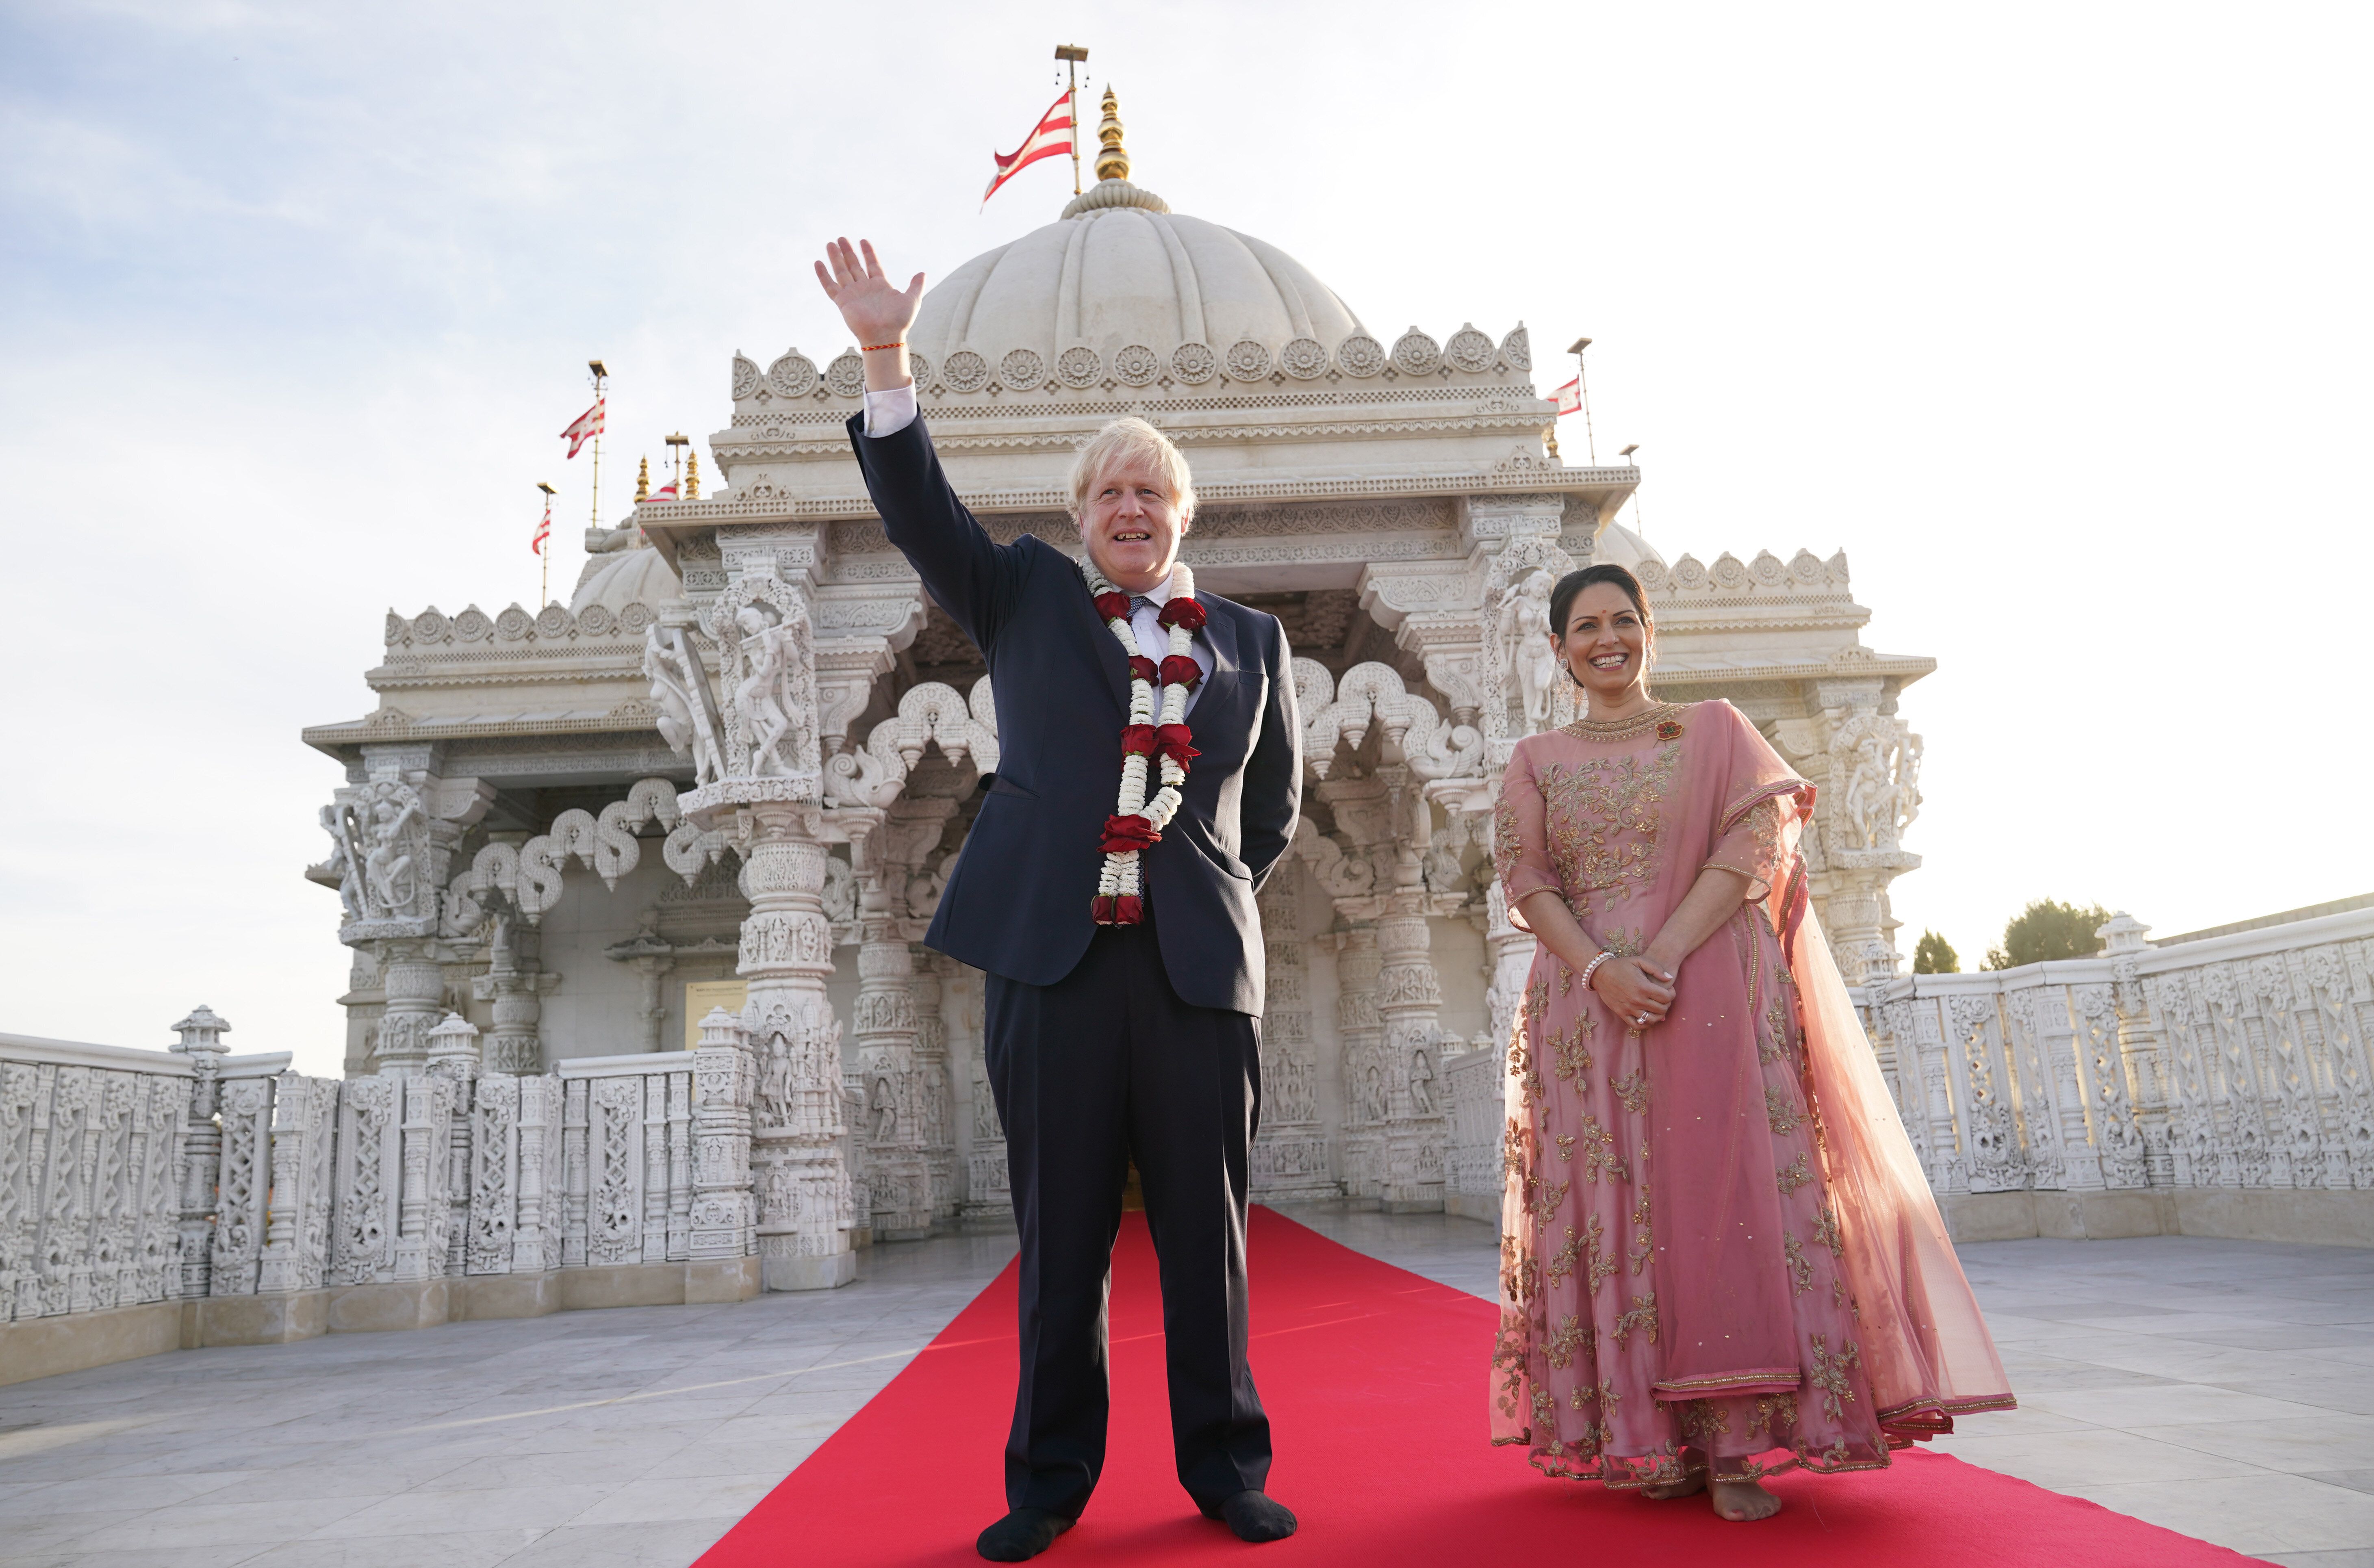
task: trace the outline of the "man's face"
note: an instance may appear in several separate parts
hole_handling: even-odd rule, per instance
[[[1172,503],[1167,480],[1150,461],[1138,460],[1109,465],[1091,489],[1078,525],[1091,560],[1116,587],[1127,592],[1143,592],[1162,583],[1170,574],[1184,527]]]

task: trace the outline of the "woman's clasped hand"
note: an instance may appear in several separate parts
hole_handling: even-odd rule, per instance
[[[1675,998],[1675,974],[1633,956],[1615,955],[1601,963],[1592,976],[1591,987],[1616,1015],[1639,1029],[1663,1023]]]

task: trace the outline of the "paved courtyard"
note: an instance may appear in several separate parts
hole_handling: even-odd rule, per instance
[[[676,1568],[690,1562],[887,1380],[1012,1257],[1011,1237],[949,1237],[863,1253],[859,1283],[826,1295],[770,1295],[735,1305],[627,1309],[167,1355],[0,1389],[0,1562],[10,1568],[474,1568],[499,1563]],[[1961,1457],[2296,1568],[2374,1568],[2374,1252],[2179,1238],[2113,1242],[2015,1242],[1965,1247],[1962,1254],[2006,1355],[2024,1410],[1967,1422],[1971,1433],[1939,1445]],[[1390,1217],[1332,1207],[1291,1212],[1343,1243],[1459,1289],[1491,1292],[1496,1247],[1487,1226],[1444,1216]]]

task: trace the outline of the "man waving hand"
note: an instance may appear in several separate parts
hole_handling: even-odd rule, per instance
[[[1080,561],[1028,534],[1010,546],[994,543],[948,485],[919,412],[905,345],[924,289],[921,273],[902,290],[885,275],[872,248],[837,240],[816,270],[864,353],[866,412],[849,422],[853,449],[889,538],[981,653],[993,678],[1001,760],[925,939],[927,945],[985,971],[985,1066],[1005,1130],[1020,1244],[1020,1379],[1005,1464],[1009,1513],[980,1536],[982,1557],[1019,1562],[1045,1550],[1084,1510],[1102,1468],[1109,1407],[1105,1296],[1128,1164],[1136,1162],[1159,1262],[1176,1473],[1195,1505],[1250,1542],[1290,1536],[1295,1515],[1266,1495],[1270,1432],[1247,1361],[1246,1157],[1258,1118],[1264,950],[1254,895],[1287,847],[1299,807],[1301,758],[1288,651],[1278,620],[1194,587],[1177,553],[1195,510],[1192,477],[1180,450],[1144,420],[1114,420],[1082,447],[1071,474],[1071,506],[1085,556]]]

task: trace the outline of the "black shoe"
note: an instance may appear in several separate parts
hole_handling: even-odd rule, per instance
[[[982,1558],[996,1562],[1024,1562],[1044,1551],[1058,1536],[1074,1526],[1074,1519],[1036,1508],[1026,1507],[1015,1509],[985,1529],[977,1539],[977,1551]]]
[[[1238,1539],[1250,1543],[1262,1543],[1284,1539],[1296,1533],[1299,1527],[1295,1514],[1260,1491],[1248,1489],[1232,1495],[1219,1503],[1198,1505],[1205,1518],[1224,1519]]]

